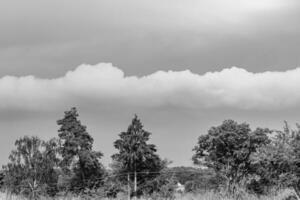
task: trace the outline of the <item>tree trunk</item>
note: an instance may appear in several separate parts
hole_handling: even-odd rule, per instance
[[[127,175],[128,187],[128,200],[129,200],[131,199],[130,194],[131,196],[130,192],[131,194],[130,187],[130,176],[129,171]]]
[[[136,200],[137,198],[137,173],[135,169],[134,176],[134,199]]]

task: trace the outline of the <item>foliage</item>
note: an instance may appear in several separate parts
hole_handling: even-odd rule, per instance
[[[107,170],[107,173],[105,177],[103,188],[105,192],[106,196],[106,197],[111,198],[117,198],[117,195],[121,193],[128,193],[128,187],[127,185],[122,183],[119,178],[117,174],[113,171],[109,170]]]
[[[248,124],[244,123],[240,124],[232,120],[226,120],[219,126],[210,128],[207,134],[199,136],[197,147],[196,145],[194,149],[195,153],[193,157],[194,163],[200,165],[212,168],[219,174],[223,176],[227,179],[227,184],[228,190],[232,191],[234,185],[240,182],[241,180],[252,172],[251,161],[250,157],[259,147],[264,145],[269,142],[267,135],[271,130],[259,128],[252,132]]]
[[[114,142],[114,146],[119,152],[111,156],[116,164],[117,162],[115,171],[118,173],[129,173],[131,182],[133,179],[134,172],[137,172],[137,178],[139,182],[139,185],[143,185],[148,181],[155,178],[159,173],[152,173],[155,172],[159,172],[163,169],[165,164],[156,153],[157,150],[155,144],[148,144],[150,133],[144,130],[141,122],[135,114],[133,119],[126,132],[123,132],[119,134],[120,139],[119,139]],[[120,179],[123,183],[127,182],[125,177],[120,177]],[[142,192],[140,189],[139,191],[140,195]]]
[[[0,188],[3,188],[4,184],[5,173],[2,169],[0,172]]]
[[[113,161],[109,170],[104,169],[100,161],[103,153],[93,150],[93,139],[78,119],[78,114],[75,107],[65,113],[63,119],[57,121],[59,128],[59,138],[44,141],[36,137],[24,136],[15,142],[15,148],[9,156],[9,161],[0,172],[0,185],[12,194],[20,194],[27,198],[51,197],[65,195],[77,195],[78,199],[121,198],[137,195],[149,199],[177,199],[182,194],[181,198],[203,198],[197,193],[206,194],[208,199],[255,199],[258,193],[261,199],[273,199],[264,197],[264,195],[280,191],[287,187],[291,193],[281,198],[287,198],[300,196],[300,124],[292,130],[286,122],[283,131],[271,131],[267,129],[258,128],[252,131],[247,123],[238,123],[232,120],[226,120],[220,125],[209,129],[207,134],[200,136],[194,149],[193,162],[199,167],[168,167],[169,161],[160,159],[155,145],[149,143],[151,133],[145,130],[139,118],[135,115],[126,132],[119,133],[119,138],[113,143],[118,152],[112,156]],[[176,193],[178,183],[185,185],[185,194]],[[136,194],[132,192],[136,178],[138,189]],[[215,191],[212,194],[206,191]],[[186,193],[190,193],[189,197]]]
[[[66,175],[68,175],[71,177],[69,185],[69,189],[78,192],[82,191],[87,188],[91,189],[99,187],[102,183],[102,180],[104,171],[103,167],[99,161],[102,156],[101,152],[92,150],[93,144],[93,139],[91,135],[86,131],[86,127],[81,124],[80,120],[77,119],[78,115],[76,108],[71,108],[71,111],[66,111],[63,119],[57,121],[57,124],[60,125],[59,133],[59,137],[61,144],[60,152],[62,157],[62,161],[60,165]]]
[[[179,182],[185,186],[185,192],[191,192],[196,193],[200,191],[216,190],[220,187],[219,186],[225,181],[215,173],[213,169],[207,168],[201,169],[203,168],[185,167],[174,167],[169,169],[170,172],[174,173],[175,176],[178,181]]]
[[[168,200],[166,199],[173,199],[175,198],[176,188],[177,184],[176,186],[177,181],[175,177],[173,176],[169,177],[168,175],[167,177],[162,175],[158,177],[151,182],[152,184],[156,185],[156,189],[154,192],[150,193],[148,191],[148,194],[152,194],[153,193],[157,195],[158,195],[158,197]]]
[[[5,175],[4,182],[5,187],[13,193],[21,193],[26,196],[35,197],[40,194],[47,194],[53,196],[57,191],[56,184],[58,176],[57,172],[55,170],[58,160],[56,156],[57,150],[57,144],[54,138],[46,143],[37,137],[30,137],[26,136],[19,139],[15,142],[16,149],[12,151],[9,157],[9,163],[3,167]]]
[[[273,135],[269,144],[265,146],[263,146],[253,155],[252,159],[255,164],[256,168],[256,173],[258,177],[255,183],[260,186],[260,190],[263,192],[269,188],[274,186],[281,187],[293,187],[299,194],[300,188],[300,128],[298,124],[296,130],[291,130],[286,121],[283,131],[276,131]]]

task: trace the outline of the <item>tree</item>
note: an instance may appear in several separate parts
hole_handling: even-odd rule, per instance
[[[57,191],[56,184],[58,175],[55,169],[58,160],[56,156],[56,148],[57,142],[53,139],[47,142],[43,141],[37,137],[30,137],[26,136],[19,139],[15,142],[16,150],[12,151],[9,157],[9,163],[3,167],[5,176],[4,180],[4,184],[7,189],[13,193],[21,193],[31,198],[35,198],[41,194],[47,194],[51,196],[55,195]]]
[[[269,188],[276,186],[277,187],[293,187],[298,196],[300,196],[300,127],[298,124],[296,130],[292,130],[286,121],[284,125],[283,131],[277,131],[273,133],[273,137],[271,137],[271,142],[267,145],[260,147],[256,153],[252,157],[253,163],[255,163],[256,169],[256,173],[258,176],[257,185],[264,186],[263,188],[259,187],[260,191],[264,192]]]
[[[86,131],[86,127],[81,124],[80,120],[77,119],[79,115],[76,108],[71,108],[71,111],[66,111],[63,119],[57,121],[57,124],[60,125],[59,133],[59,137],[61,144],[60,152],[62,157],[62,161],[60,164],[65,174],[71,177],[70,186],[69,184],[70,189],[76,192],[80,192],[87,188],[91,189],[99,187],[102,183],[103,173],[104,175],[104,170],[99,160],[103,155],[101,152],[93,150],[93,139],[91,135]]]
[[[127,178],[132,181],[132,175],[133,173],[135,197],[137,190],[137,179],[139,179],[139,184],[143,185],[147,181],[151,180],[157,176],[162,168],[164,168],[164,164],[160,158],[156,153],[157,150],[155,144],[147,144],[151,133],[143,129],[143,126],[136,114],[133,119],[126,132],[123,132],[119,134],[120,139],[119,139],[114,142],[114,146],[119,152],[113,155],[112,158],[115,162],[119,163],[118,173],[127,173]],[[153,172],[157,172],[157,174],[153,174]],[[139,192],[143,192],[140,189]],[[126,180],[123,179],[124,183]]]
[[[229,192],[234,192],[234,185],[238,183],[251,172],[251,162],[250,157],[252,153],[256,152],[257,148],[268,143],[269,141],[267,135],[270,131],[269,129],[263,129],[259,128],[252,132],[248,124],[244,123],[240,124],[232,120],[225,120],[220,126],[209,128],[208,134],[199,136],[198,143],[193,150],[195,151],[193,158],[194,164],[203,165],[212,168],[219,174],[223,175],[227,180],[227,188]]]

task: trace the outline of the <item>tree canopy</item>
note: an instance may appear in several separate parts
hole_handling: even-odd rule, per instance
[[[118,169],[119,173],[129,173],[132,180],[133,176],[131,176],[134,172],[138,172],[139,185],[144,185],[145,181],[154,178],[160,173],[154,174],[151,172],[159,172],[164,166],[164,162],[160,158],[156,152],[157,150],[155,145],[148,143],[151,133],[145,130],[140,120],[136,114],[131,123],[126,131],[119,134],[120,138],[115,141],[114,146],[119,152],[111,156],[115,162],[120,163]]]
[[[252,156],[253,163],[255,163],[257,176],[259,174],[259,178],[257,181],[258,185],[266,187],[266,186],[287,187],[293,187],[299,196],[300,193],[300,126],[297,124],[297,129],[293,130],[289,127],[286,121],[284,126],[283,131],[276,131],[271,138],[271,142],[264,146],[261,146],[256,153]],[[259,188],[262,190],[264,188]]]
[[[219,126],[210,128],[207,134],[200,136],[197,144],[194,149],[195,153],[193,157],[193,160],[195,164],[206,166],[214,169],[218,173],[227,178],[228,188],[234,184],[239,182],[242,178],[251,173],[251,162],[250,157],[252,153],[256,152],[257,148],[269,142],[267,135],[270,131],[269,129],[263,129],[259,128],[254,131],[251,131],[249,124],[244,123],[240,124],[232,120],[226,120]]]
[[[40,193],[46,193],[49,195],[54,195],[57,189],[56,186],[58,175],[56,171],[58,160],[56,156],[57,143],[54,138],[46,143],[37,137],[31,136],[33,137],[24,136],[15,142],[16,149],[12,151],[9,157],[9,163],[4,166],[4,172],[5,174],[4,183],[6,187],[10,188],[11,192],[16,193],[21,193],[26,196],[35,197]]]
[[[102,182],[104,171],[103,167],[99,160],[103,155],[101,152],[93,150],[93,140],[92,136],[88,133],[85,126],[81,124],[80,120],[77,119],[79,115],[76,108],[71,108],[71,110],[65,112],[64,118],[57,121],[57,124],[60,125],[59,133],[58,135],[61,143],[60,152],[62,156],[62,161],[60,165],[65,173],[71,177],[71,182],[70,187],[71,190],[80,191],[86,188],[93,188],[98,187]]]

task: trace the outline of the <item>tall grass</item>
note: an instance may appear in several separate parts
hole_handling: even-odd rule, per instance
[[[268,195],[258,197],[258,196],[247,193],[241,193],[234,195],[230,196],[222,193],[217,193],[210,191],[202,193],[192,194],[193,193],[181,194],[177,194],[171,199],[176,200],[283,200],[285,199],[289,196],[294,194],[293,190],[287,189],[283,190],[280,190],[272,193]],[[45,200],[88,200],[86,199],[93,200],[126,200],[128,199],[126,194],[122,194],[118,195],[118,197],[114,199],[104,198],[99,197],[75,196],[71,194],[67,195],[53,198],[47,197],[41,197],[38,199]],[[21,196],[8,194],[9,193],[0,193],[0,200],[27,200],[26,198]],[[157,196],[150,196],[148,197],[144,197],[137,199],[140,200],[172,200],[161,197]]]

